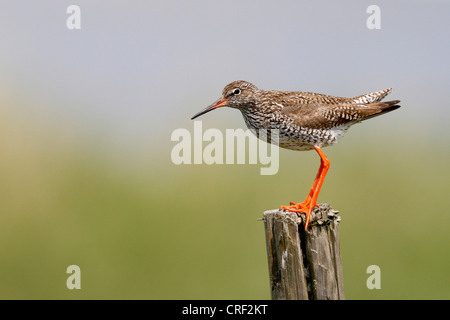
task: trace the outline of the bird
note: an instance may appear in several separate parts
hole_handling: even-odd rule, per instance
[[[305,214],[305,230],[307,230],[313,209],[318,206],[317,199],[330,165],[330,162],[322,150],[325,147],[332,146],[338,142],[352,125],[360,122],[398,109],[400,100],[381,102],[392,90],[391,88],[350,98],[334,96],[311,92],[267,90],[262,90],[250,82],[239,80],[232,82],[225,86],[219,99],[193,116],[192,120],[213,110],[223,107],[230,107],[240,110],[242,114],[247,127],[259,137],[259,130],[278,130],[278,145],[283,148],[298,151],[315,150],[320,158],[320,166],[312,187],[305,200],[299,203],[291,202],[289,206],[281,206],[280,208],[287,211]]]

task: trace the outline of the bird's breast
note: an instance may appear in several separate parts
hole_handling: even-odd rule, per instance
[[[268,131],[276,129],[278,130],[278,143],[280,147],[293,150],[310,150],[314,148],[314,146],[326,147],[334,144],[344,135],[348,128],[348,126],[344,126],[328,128],[312,128],[305,126],[296,125],[293,119],[286,117],[279,113],[266,113],[262,114],[254,111],[249,113],[243,112],[244,119],[247,126],[250,129],[260,138],[260,134],[259,130],[263,130]],[[264,136],[272,136],[269,134],[265,133]]]

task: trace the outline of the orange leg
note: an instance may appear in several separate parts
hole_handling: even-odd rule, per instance
[[[301,203],[290,202],[290,206],[281,206],[281,208],[289,211],[298,212],[303,212],[302,210],[308,207],[310,203],[316,189],[319,178],[322,170],[323,170],[323,166],[321,162],[321,165],[315,179],[312,187],[305,201]]]
[[[324,180],[330,165],[329,161],[325,155],[319,147],[315,146],[315,149],[319,155],[321,159],[321,164],[315,180],[311,189],[305,201],[301,203],[296,203],[290,202],[291,206],[281,206],[281,209],[297,213],[304,212],[306,216],[305,230],[307,230],[313,208],[317,206],[317,199]]]

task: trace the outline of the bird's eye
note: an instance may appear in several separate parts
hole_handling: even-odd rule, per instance
[[[242,91],[238,88],[237,88],[233,90],[233,94],[235,95],[239,95],[241,92]]]

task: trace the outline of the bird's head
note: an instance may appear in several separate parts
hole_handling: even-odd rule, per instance
[[[221,98],[220,98],[212,104],[195,115],[190,119],[192,120],[208,112],[221,107],[230,107],[240,109],[242,110],[249,106],[254,105],[256,101],[258,91],[260,91],[257,87],[250,83],[242,80],[238,80],[231,83],[226,86],[223,90]]]

